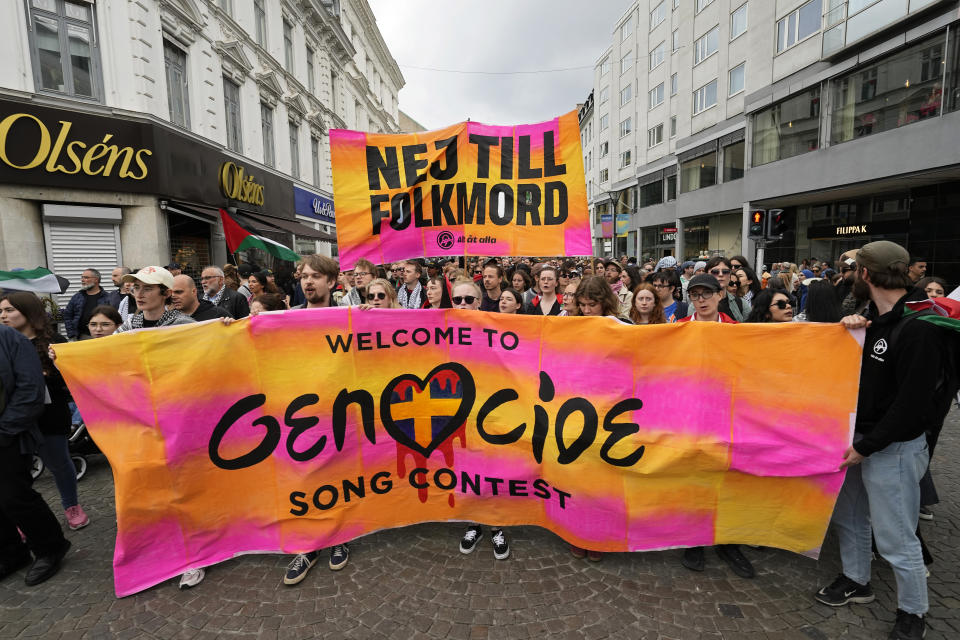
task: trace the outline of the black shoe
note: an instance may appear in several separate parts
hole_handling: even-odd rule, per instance
[[[0,580],[18,571],[29,564],[33,558],[25,548],[21,548],[18,552],[12,555],[12,557],[0,560]]]
[[[288,566],[283,581],[287,585],[295,585],[302,581],[306,576],[309,571],[317,562],[320,554],[319,549],[306,553],[297,554]]]
[[[71,546],[70,540],[64,540],[63,546],[59,551],[49,555],[38,557],[27,572],[24,583],[28,586],[35,586],[47,580],[55,575],[60,569],[61,562]]]
[[[875,596],[869,583],[862,585],[850,579],[841,573],[830,585],[819,590],[814,597],[819,602],[831,606],[837,607],[852,603],[865,604],[875,601]]]
[[[460,542],[459,548],[461,553],[466,554],[470,554],[475,549],[477,544],[482,537],[482,530],[480,526],[474,525],[468,528]]]
[[[732,544],[716,545],[715,550],[718,556],[726,562],[734,573],[740,577],[747,579],[755,577],[755,571],[750,561],[741,552],[738,545]]]
[[[921,506],[919,510],[919,518],[923,520],[930,521],[934,520],[934,514],[929,508],[925,506]]]
[[[338,571],[345,567],[349,558],[349,550],[346,544],[333,546],[330,552],[329,567],[331,570]]]
[[[705,568],[705,556],[703,547],[692,547],[684,550],[682,561],[682,565],[690,570],[702,572]]]
[[[494,529],[491,532],[494,549],[494,555],[497,560],[503,560],[508,558],[510,554],[510,548],[502,529]]]
[[[896,622],[893,629],[888,637],[891,640],[919,640],[925,637],[925,622],[922,616],[907,613],[898,608]]]

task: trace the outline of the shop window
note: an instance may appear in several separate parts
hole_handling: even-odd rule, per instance
[[[939,116],[943,96],[942,79],[945,37],[941,35],[933,39],[899,53],[869,67],[857,70],[833,82],[833,110],[831,114],[831,143],[838,143],[894,129],[923,120]]]
[[[662,203],[663,201],[663,181],[657,179],[657,181],[641,186],[639,190],[640,194],[640,208]]]
[[[743,140],[738,142],[724,147],[723,178],[724,183],[743,178],[744,172],[744,164],[745,144]]]
[[[168,41],[164,40],[164,57],[170,122],[184,128],[189,128],[190,124],[189,111],[189,102],[187,78],[187,57],[184,51]]]
[[[821,27],[822,11],[822,0],[811,0],[777,22],[777,53],[784,51],[819,31]]]
[[[681,179],[681,194],[712,186],[717,183],[717,151],[682,162],[680,167]]]
[[[255,24],[255,35],[257,44],[265,48],[267,47],[267,28],[266,21],[265,0],[253,0]]]
[[[753,143],[752,166],[757,166],[819,149],[820,99],[820,87],[797,95],[753,115]]]
[[[272,167],[275,165],[273,125],[273,109],[265,103],[261,102],[261,121],[263,144],[263,160],[265,165]]]
[[[223,78],[224,90],[225,113],[226,123],[226,141],[228,149],[238,153],[242,153],[242,130],[241,123],[240,90],[239,86],[234,82],[225,77]]]
[[[30,0],[30,19],[33,28],[28,30],[33,61],[35,83],[38,90],[55,92],[77,97],[99,99],[101,89],[99,65],[99,50],[94,19],[94,6],[83,1],[59,0]]]
[[[298,179],[300,175],[299,142],[299,126],[292,121],[289,121],[289,144],[291,160],[291,176]]]

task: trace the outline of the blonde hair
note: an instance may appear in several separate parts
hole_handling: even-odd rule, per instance
[[[395,289],[388,280],[381,278],[376,278],[369,283],[365,288],[368,295],[374,286],[378,286],[382,287],[387,297],[387,308],[400,308],[398,303],[396,290]],[[367,302],[366,300],[361,302]]]
[[[453,291],[455,291],[458,286],[464,285],[464,286],[468,285],[473,288],[475,292],[478,299],[482,299],[482,294],[479,286],[473,280],[465,278],[461,278],[454,281],[451,290],[451,297]]]

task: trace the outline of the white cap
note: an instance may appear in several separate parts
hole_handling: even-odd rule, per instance
[[[135,274],[128,274],[123,276],[122,282],[126,283],[138,280],[143,283],[162,285],[169,289],[174,286],[174,277],[167,269],[157,266],[149,266],[141,269]]]

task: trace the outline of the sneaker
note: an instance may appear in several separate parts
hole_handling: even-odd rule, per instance
[[[755,577],[755,571],[750,561],[740,552],[739,545],[733,544],[724,544],[715,546],[715,551],[720,558],[724,560],[735,574],[742,578],[749,579]]]
[[[86,526],[89,524],[89,518],[80,505],[76,505],[66,509],[65,512],[68,525],[71,530],[77,530]]]
[[[682,563],[683,566],[691,570],[701,572],[705,570],[705,557],[704,548],[702,547],[693,547],[685,549],[683,554]]]
[[[571,544],[569,547],[571,553],[574,557],[578,559],[582,559],[586,557],[587,553],[585,549]]]
[[[349,555],[349,550],[346,544],[333,546],[330,551],[329,568],[332,570],[337,571],[342,569],[348,563]]]
[[[194,587],[202,582],[205,576],[205,571],[202,567],[195,569],[191,569],[182,574],[179,584],[179,589],[182,590]]]
[[[509,545],[503,533],[502,529],[496,529],[491,531],[494,550],[494,557],[498,560],[503,560],[508,558],[510,554],[510,550]]]
[[[929,508],[925,506],[921,506],[919,510],[919,518],[923,520],[930,521],[934,520],[934,514]]]
[[[297,584],[303,580],[310,569],[315,565],[319,558],[319,551],[313,551],[308,553],[303,553],[296,555],[287,568],[283,581],[287,585],[293,585]]]
[[[461,553],[466,554],[470,554],[475,549],[477,544],[482,537],[482,529],[478,526],[475,525],[468,528],[461,540],[459,548]]]
[[[888,637],[891,640],[919,640],[925,637],[925,622],[923,617],[918,615],[908,613],[898,609],[896,621],[893,629]]]
[[[603,553],[598,551],[588,550],[587,553],[587,557],[588,561],[593,562],[600,562],[603,556]]]
[[[831,606],[837,607],[852,603],[865,604],[875,601],[875,596],[869,584],[862,585],[850,579],[841,573],[830,585],[819,590],[814,597],[819,602]]]

